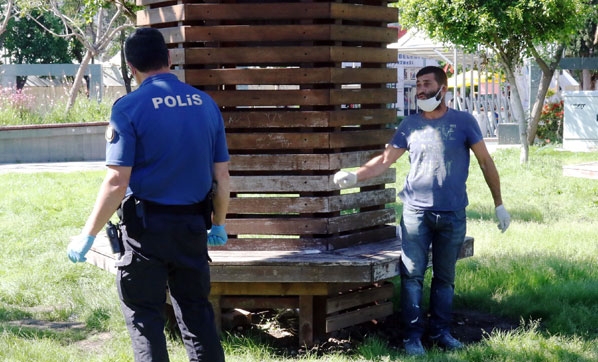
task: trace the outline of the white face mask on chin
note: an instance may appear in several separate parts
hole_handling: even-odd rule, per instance
[[[440,94],[442,87],[441,87],[437,93],[433,97],[426,99],[417,99],[417,105],[421,110],[425,112],[429,112],[433,111],[438,107],[442,100],[442,96]]]

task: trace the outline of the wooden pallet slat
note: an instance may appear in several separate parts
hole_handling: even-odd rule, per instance
[[[295,65],[311,62],[357,62],[378,63],[382,64],[396,62],[396,50],[383,48],[367,47],[329,46],[265,46],[236,46],[220,48],[214,47],[198,47],[176,48],[170,49],[171,60],[173,64],[178,65],[184,64],[191,65],[195,64],[210,65],[216,64],[221,65],[229,65],[233,64],[238,66],[259,65],[263,66],[280,64]]]
[[[230,213],[234,215],[241,214],[274,214],[278,215],[282,214],[317,213],[327,213],[350,209],[369,207],[394,202],[396,197],[394,189],[384,189],[380,190],[365,191],[358,193],[347,194],[322,197],[251,197],[249,201],[244,198],[231,198],[229,207]]]
[[[354,48],[339,46],[315,46],[311,47],[299,46],[250,46],[246,47],[237,47],[215,48],[206,47],[198,48],[174,48],[170,50],[173,64],[215,64],[258,65],[283,64],[296,65],[309,62],[350,62],[387,63],[396,61],[396,53],[390,49],[367,47]]]
[[[356,214],[347,215],[325,218],[278,217],[268,218],[264,217],[244,218],[239,218],[229,217],[227,220],[227,232],[232,235],[245,234],[254,234],[258,235],[262,234],[273,235],[301,235],[324,234],[339,233],[351,230],[365,228],[387,223],[393,222],[395,217],[394,210],[390,209],[381,209],[383,210],[367,211]]]
[[[245,172],[254,171],[258,172],[269,171],[279,171],[283,172],[300,170],[313,171],[322,171],[353,167],[363,164],[374,156],[382,152],[381,148],[380,149],[367,150],[329,154],[319,154],[293,153],[291,157],[281,157],[275,154],[231,154],[230,170],[234,175],[238,172]]]
[[[325,41],[343,41],[387,44],[396,40],[397,34],[395,29],[360,26],[324,24],[316,25],[258,25],[254,26],[238,25],[222,25],[198,27],[186,26],[180,26],[160,29],[168,44],[213,42],[217,41],[230,42],[278,42]]]
[[[285,150],[294,149],[319,149],[342,148],[372,146],[379,147],[380,143],[389,139],[394,133],[394,129],[384,129],[380,130],[360,130],[352,132],[324,133],[314,132],[303,133],[281,132],[238,133],[231,132],[227,133],[227,140],[230,150],[280,150],[282,154]]]
[[[260,20],[302,20],[325,19],[337,19],[359,21],[382,22],[396,22],[398,15],[397,9],[355,4],[325,3],[293,3],[277,2],[276,4],[266,3],[242,4],[229,3],[213,4],[181,4],[141,10],[136,13],[138,26],[146,26],[167,23],[203,20],[235,20],[239,21]]]
[[[275,106],[280,107],[315,106],[359,104],[363,105],[370,104],[378,104],[382,102],[388,103],[393,102],[396,98],[396,90],[388,88],[381,88],[377,89],[311,89],[289,90],[284,89],[274,90],[230,90],[213,92],[208,90],[207,92],[221,107],[262,107]]]
[[[370,285],[360,288],[352,289],[348,289],[336,295],[332,295],[327,298],[326,310],[328,314],[331,314],[355,308],[379,301],[386,301],[392,298],[394,291],[394,284],[387,282],[380,285]]]
[[[250,109],[225,110],[222,114],[227,131],[233,132],[239,129],[272,128],[310,128],[314,131],[319,131],[313,128],[324,127],[336,127],[366,125],[385,125],[392,123],[396,120],[396,111],[392,109],[353,109],[329,111],[318,111],[288,110],[277,108],[261,110],[254,108]]]
[[[393,306],[392,302],[383,302],[383,303],[370,306],[367,306],[357,310],[345,313],[327,317],[326,320],[326,333],[328,333],[344,328],[380,318],[387,317],[393,313]]]
[[[294,85],[317,84],[378,84],[389,80],[396,81],[396,70],[384,68],[375,69],[363,68],[346,68],[342,69],[334,68],[320,68],[306,69],[281,67],[283,68],[263,68],[211,69],[199,70],[191,69],[185,70],[185,81],[193,84],[212,85]]]
[[[337,192],[338,188],[333,182],[332,175],[314,175],[310,176],[292,175],[271,175],[266,177],[262,175],[256,176],[231,176],[231,192],[236,193],[286,193],[311,192],[320,191],[318,192],[332,191]],[[382,175],[359,183],[355,187],[361,187],[375,185],[382,185],[388,183],[394,183],[396,176],[394,169],[385,171]]]

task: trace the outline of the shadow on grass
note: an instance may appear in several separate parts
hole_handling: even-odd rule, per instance
[[[58,321],[35,318],[34,314],[15,308],[0,308],[0,327],[2,332],[6,334],[10,334],[22,339],[50,339],[58,341],[62,343],[69,343],[84,340],[94,333],[94,330],[99,328],[102,323],[101,321],[109,318],[109,314],[102,310],[95,311],[87,321],[87,323]]]
[[[502,253],[482,259],[468,259],[461,262],[458,274],[456,302],[460,307],[471,307],[502,315],[525,320],[539,320],[544,331],[553,334],[576,336],[582,335],[594,338],[598,337],[598,304],[598,285],[596,281],[596,274],[593,267],[578,260],[570,260],[564,257],[543,254],[542,249],[535,252],[516,254],[506,254]]]

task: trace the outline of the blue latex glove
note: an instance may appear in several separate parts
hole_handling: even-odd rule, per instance
[[[82,234],[75,237],[73,237],[67,247],[67,254],[69,259],[74,263],[81,262],[85,262],[86,258],[85,256],[91,247],[96,237],[91,235],[86,235]]]
[[[218,246],[225,245],[228,239],[228,237],[225,229],[225,225],[221,225],[213,225],[211,229],[209,230],[208,235],[208,246]]]

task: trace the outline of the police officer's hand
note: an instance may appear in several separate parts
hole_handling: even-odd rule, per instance
[[[499,221],[498,228],[504,233],[507,229],[509,227],[510,221],[510,216],[506,209],[505,209],[504,205],[500,205],[495,209],[496,215]]]
[[[224,224],[222,225],[212,225],[212,228],[209,230],[208,235],[208,245],[211,246],[218,246],[225,245],[228,239],[228,237],[225,229],[225,225]]]
[[[86,258],[85,256],[91,247],[96,237],[91,235],[82,234],[72,238],[67,247],[67,254],[69,259],[74,263],[81,262],[85,262]]]
[[[342,188],[345,188],[350,187],[356,184],[357,182],[357,175],[353,172],[339,171],[334,175],[333,180],[333,182],[338,186]]]

